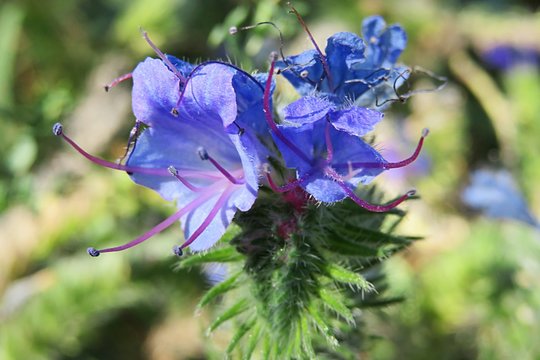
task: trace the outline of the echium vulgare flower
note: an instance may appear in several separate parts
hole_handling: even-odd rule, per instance
[[[339,32],[328,38],[324,55],[316,43],[297,11],[292,9],[307,32],[315,48],[296,55],[287,57],[276,63],[276,66],[301,95],[308,95],[316,92],[327,97],[331,101],[342,104],[347,101],[355,101],[370,90],[375,91],[378,85],[393,88],[399,87],[407,78],[407,67],[395,64],[406,46],[407,40],[406,34],[402,27],[398,25],[387,26],[382,17],[378,16],[369,17],[364,20],[362,26],[363,39],[356,34],[348,32]]]
[[[296,170],[296,180],[280,187],[275,184],[268,172],[267,174],[268,182],[275,192],[285,192],[300,186],[317,200],[326,203],[332,203],[348,197],[365,209],[376,212],[384,212],[393,208],[415,193],[413,189],[387,205],[373,205],[358,197],[353,190],[360,184],[367,184],[384,170],[406,166],[415,160],[419,154],[428,131],[424,130],[414,153],[408,158],[398,162],[388,162],[371,146],[360,138],[366,134],[382,119],[383,114],[377,111],[357,106],[339,106],[325,97],[316,94],[303,97],[284,108],[284,123],[272,126],[272,120],[269,114],[269,107],[266,103],[268,95],[264,96],[267,121],[270,125],[274,139],[285,161],[286,166]],[[269,83],[276,62],[273,61],[270,68]]]
[[[179,256],[188,245],[193,252],[209,248],[222,236],[237,210],[247,211],[255,201],[258,189],[259,154],[262,148],[253,131],[243,132],[244,127],[255,128],[259,118],[266,127],[262,107],[263,86],[254,78],[229,64],[212,61],[195,66],[161,53],[155,48],[161,59],[148,58],[137,66],[134,71],[121,79],[133,77],[132,106],[137,122],[130,138],[131,150],[124,164],[108,162],[87,153],[65,134],[60,124],[56,124],[53,131],[64,139],[85,157],[99,165],[127,172],[136,183],[156,190],[164,199],[177,202],[178,211],[146,233],[124,245],[98,250],[94,248],[87,249],[90,255],[97,256],[101,253],[119,251],[133,247],[180,220],[186,242],[172,250]]]

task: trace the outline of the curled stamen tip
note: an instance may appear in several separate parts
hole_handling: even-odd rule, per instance
[[[269,56],[269,60],[272,62],[277,60],[279,55],[278,54],[276,51],[272,51]]]
[[[201,160],[208,160],[209,158],[209,156],[207,152],[203,147],[199,147],[197,150],[197,152]]]
[[[54,135],[57,136],[58,136],[62,135],[63,131],[63,127],[61,123],[55,123],[53,126],[52,130]]]
[[[238,32],[238,28],[235,26],[233,26],[228,29],[230,30],[228,30],[230,35],[236,35]]]
[[[416,190],[414,189],[410,190],[406,193],[407,198],[408,197],[411,197],[415,195],[416,195]]]
[[[428,136],[429,132],[429,129],[428,128],[424,128],[422,131],[422,137],[424,137],[424,138]]]
[[[168,167],[168,169],[169,173],[173,176],[177,176],[178,174],[178,173],[177,169],[173,166],[172,165]]]
[[[174,246],[172,249],[173,254],[179,257],[183,256],[183,251],[181,247],[179,246]]]
[[[100,255],[100,251],[92,247],[89,247],[87,250],[87,252],[90,256],[95,257],[99,256]]]

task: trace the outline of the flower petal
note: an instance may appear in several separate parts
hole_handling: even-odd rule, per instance
[[[276,69],[286,69],[281,72],[283,75],[301,95],[306,95],[310,94],[315,90],[319,90],[320,83],[324,73],[323,66],[319,55],[316,50],[308,50],[298,55],[288,57],[283,61],[276,62]]]
[[[153,126],[162,121],[168,122],[171,118],[171,110],[174,108],[179,97],[179,80],[176,76],[161,60],[157,59],[148,58],[139,64],[133,72],[132,106],[135,117],[147,125]]]
[[[178,108],[180,119],[189,119],[207,122],[213,121],[221,123],[225,127],[231,124],[235,121],[237,114],[236,95],[232,83],[232,79],[234,75],[234,70],[219,63],[209,63],[194,70],[186,86],[184,96]]]
[[[368,109],[363,107],[354,106],[347,109],[335,111],[329,114],[330,120],[333,125],[336,129],[344,131],[352,135],[359,136],[363,136],[369,132],[372,131],[375,125],[382,120],[384,114],[377,111]]]
[[[223,129],[207,126],[202,123],[195,123],[191,121],[179,121],[175,119],[167,126],[156,126],[146,129],[137,140],[135,147],[127,162],[128,166],[161,169],[165,170],[162,176],[137,173],[131,175],[132,179],[139,184],[154,189],[166,200],[173,200],[181,198],[192,192],[166,171],[169,166],[173,166],[178,169],[180,175],[188,179],[194,186],[205,187],[223,178],[222,174],[217,171],[210,162],[202,160],[198,154],[198,150],[201,146],[223,166],[231,171],[241,169],[241,161],[237,149]]]
[[[334,90],[349,77],[349,72],[352,65],[359,62],[363,62],[364,58],[364,42],[358,35],[348,32],[340,32],[333,35],[328,39],[326,49],[326,58],[330,69]]]
[[[325,117],[330,112],[335,108],[334,104],[323,97],[311,96],[305,96],[285,107],[284,112],[285,120],[291,124],[298,125],[310,124]]]

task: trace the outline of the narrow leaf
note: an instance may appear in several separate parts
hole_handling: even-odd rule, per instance
[[[349,309],[339,298],[336,294],[333,294],[329,291],[325,289],[321,289],[319,293],[321,299],[326,306],[333,311],[344,318],[347,322],[353,322],[353,315]]]
[[[328,277],[329,277],[335,281],[355,286],[361,289],[369,292],[374,290],[373,285],[364,278],[361,274],[351,271],[340,266],[336,264],[328,264],[325,269]]]
[[[216,319],[210,326],[207,331],[209,333],[213,332],[215,329],[225,322],[240,314],[245,311],[249,308],[247,299],[242,299],[229,308],[219,316]]]
[[[252,319],[251,321],[245,322],[240,325],[235,333],[232,338],[226,350],[226,351],[229,355],[236,347],[238,343],[245,335],[248,332],[252,329],[255,324],[255,319]]]
[[[233,289],[238,285],[237,282],[242,272],[238,272],[222,282],[217,284],[208,290],[202,298],[196,307],[199,309],[205,306],[210,302],[215,299],[219,296]]]
[[[217,262],[222,263],[229,262],[233,262],[242,260],[243,256],[234,249],[236,248],[229,246],[217,249],[206,252],[197,253],[181,260],[178,264],[178,268],[182,269],[211,262]]]

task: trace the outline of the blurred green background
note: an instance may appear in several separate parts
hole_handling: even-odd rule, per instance
[[[112,160],[121,157],[132,121],[129,84],[122,84],[105,94],[103,86],[153,53],[138,32],[142,26],[163,51],[193,62],[218,57],[240,64],[249,70],[266,70],[267,54],[279,46],[277,33],[268,27],[230,37],[228,27],[272,20],[282,29],[288,54],[312,47],[298,23],[282,1],[90,0],[69,1],[3,0],[0,9],[0,359],[217,359],[231,334],[225,329],[210,339],[203,336],[208,314],[192,314],[198,298],[210,285],[199,271],[173,271],[175,260],[169,250],[181,235],[178,227],[160,234],[139,248],[127,252],[93,259],[86,254],[85,247],[121,244],[151,228],[175,209],[149,190],[137,186],[123,173],[110,171],[88,164],[51,133],[52,124],[60,120],[70,135],[91,152]],[[376,135],[383,152],[399,145],[408,154],[424,126],[432,131],[425,148],[426,169],[392,176],[387,174],[376,180],[392,197],[415,186],[423,199],[405,205],[410,213],[399,231],[426,238],[386,264],[393,294],[406,296],[405,303],[365,314],[368,330],[374,339],[360,356],[376,359],[540,359],[540,232],[527,224],[485,218],[463,205],[460,195],[475,168],[504,168],[514,177],[533,214],[540,214],[540,71],[538,62],[502,69],[487,65],[482,54],[499,44],[540,52],[540,15],[538,1],[348,0],[344,1],[295,2],[321,45],[330,34],[339,31],[359,32],[362,17],[381,13],[389,23],[400,22],[409,34],[409,44],[401,60],[408,65],[418,65],[450,78],[443,91],[417,95],[404,104],[394,103]],[[433,87],[429,77],[419,78],[413,85],[419,88]]]

